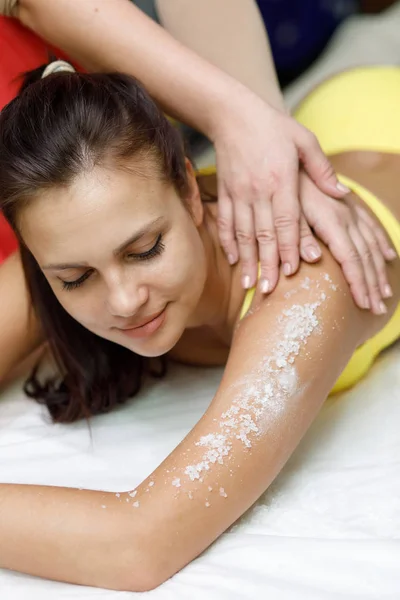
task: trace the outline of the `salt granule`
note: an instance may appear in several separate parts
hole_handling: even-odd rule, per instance
[[[227,495],[223,487],[220,487],[219,491],[219,495],[226,498],[227,496]]]
[[[135,501],[133,504],[133,507],[138,508],[140,505],[139,501]]]
[[[149,487],[155,486],[154,485],[154,481],[152,481],[149,483]]]
[[[181,487],[180,478],[176,478],[172,481],[172,485],[176,487]]]
[[[186,467],[185,472],[191,480],[200,479],[201,472],[209,470],[211,463],[216,463],[223,464],[223,457],[227,456],[232,446],[225,435],[212,433],[205,436],[202,436],[199,441],[194,444],[197,446],[207,447],[207,450],[199,463]]]
[[[333,291],[337,291],[337,285],[333,284],[333,282],[331,278],[328,273],[325,273],[323,276],[324,280],[330,283],[330,286],[329,286]]]
[[[120,493],[117,493],[115,494],[118,499],[120,497]]]
[[[184,472],[192,480],[199,479],[202,472],[210,469],[210,465],[217,463],[224,464],[224,460],[230,453],[234,439],[240,440],[246,448],[251,448],[251,438],[261,434],[260,427],[265,426],[265,419],[277,418],[285,409],[288,399],[295,395],[298,389],[298,375],[294,364],[295,359],[306,345],[309,338],[319,325],[316,310],[326,299],[326,293],[321,293],[318,301],[312,303],[294,304],[289,308],[283,310],[277,321],[280,326],[279,338],[269,355],[264,358],[252,374],[243,379],[237,386],[240,390],[228,410],[222,414],[219,424],[220,431],[203,436],[194,444],[206,449],[199,463],[187,466]],[[310,289],[312,281],[307,277],[300,286],[304,289]],[[329,275],[325,274],[324,279],[332,283]]]
[[[106,507],[106,505],[101,505],[101,508],[105,509]]]
[[[209,507],[210,505],[211,504],[207,501],[205,504],[206,507]]]
[[[137,490],[132,491],[134,492],[129,492],[128,495],[133,498],[134,497],[136,496],[137,492]]]

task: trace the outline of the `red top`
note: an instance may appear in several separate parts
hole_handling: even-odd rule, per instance
[[[34,34],[20,24],[17,20],[0,16],[0,110],[17,95],[20,84],[18,76],[43,64],[48,62],[49,52],[61,58],[66,58],[63,53],[47,44]],[[4,218],[0,212],[0,263],[17,248],[16,239]]]

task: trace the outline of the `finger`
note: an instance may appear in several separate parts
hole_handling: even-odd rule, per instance
[[[374,231],[361,218],[358,223],[358,227],[362,236],[369,247],[375,267],[376,272],[381,295],[384,298],[390,298],[393,294],[388,278],[386,263]]]
[[[322,254],[320,246],[314,236],[309,226],[303,213],[302,212],[300,219],[300,255],[303,260],[310,263],[315,263],[321,258]]]
[[[397,258],[397,254],[392,245],[384,229],[376,220],[372,218],[366,210],[356,205],[355,209],[358,215],[369,227],[373,232],[378,242],[380,248],[386,260],[393,260]]]
[[[277,238],[279,255],[283,265],[283,271],[285,275],[292,275],[297,271],[299,264],[299,248],[300,234],[299,230],[300,214],[300,206],[298,198],[297,181],[298,176],[297,171],[287,181],[285,186],[281,185],[274,194],[272,202],[273,220]]]
[[[322,191],[336,198],[341,198],[350,192],[349,188],[340,182],[337,177],[332,165],[323,152],[315,135],[305,128],[302,127],[297,130],[295,141],[297,147],[300,160],[308,174],[318,187]]]
[[[235,231],[237,241],[239,250],[240,260],[242,264],[242,286],[246,289],[256,286],[258,268],[257,261],[258,259],[255,235],[254,220],[252,207],[242,203],[235,207],[235,213],[234,218],[236,226]]]
[[[378,315],[387,312],[386,308],[382,300],[378,279],[371,251],[357,227],[353,224],[349,226],[349,234],[358,253],[361,259],[362,264],[364,268],[365,278],[367,284],[371,308],[374,313]]]
[[[365,309],[370,309],[369,293],[365,278],[365,274],[360,256],[346,228],[333,216],[330,223],[326,218],[313,223],[314,230],[320,238],[329,248],[333,256],[341,266],[345,278],[350,287],[354,300],[359,307]],[[330,227],[336,232],[334,236],[330,236]]]
[[[230,264],[235,264],[238,260],[239,253],[234,231],[234,215],[232,201],[226,193],[219,193],[218,208],[218,217],[217,219],[219,236],[221,245],[225,252]]]
[[[258,249],[261,271],[259,284],[261,292],[265,294],[271,292],[276,286],[279,275],[279,256],[277,240],[273,223],[272,206],[270,202],[260,202],[255,204],[254,209],[256,236],[258,244]]]

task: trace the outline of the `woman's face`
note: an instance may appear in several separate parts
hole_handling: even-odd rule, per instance
[[[126,347],[142,356],[156,356],[166,353],[176,344],[185,329],[193,323],[193,315],[203,293],[207,272],[205,249],[199,230],[203,215],[199,192],[189,163],[188,174],[192,188],[185,201],[191,210],[191,214],[172,186],[151,177],[151,167],[141,166],[136,172],[132,170],[96,168],[89,174],[82,175],[68,188],[48,191],[30,203],[21,215],[20,224],[22,237],[37,261],[60,303],[71,316],[91,332]]]

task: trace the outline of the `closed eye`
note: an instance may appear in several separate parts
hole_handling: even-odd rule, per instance
[[[165,247],[162,241],[162,234],[159,234],[155,243],[152,248],[144,252],[140,253],[132,253],[128,254],[128,258],[135,260],[145,260],[150,259],[161,254]]]
[[[77,288],[83,284],[90,276],[94,270],[90,270],[85,273],[78,279],[74,281],[70,282],[67,282],[63,280],[61,280],[63,289],[66,290],[72,290]]]
[[[149,260],[160,255],[163,251],[165,247],[162,241],[162,234],[159,234],[155,243],[152,248],[144,252],[140,253],[131,253],[126,256],[130,260],[140,260],[138,261]],[[63,290],[70,291],[76,289],[82,285],[91,275],[93,273],[93,269],[86,271],[79,279],[71,282],[67,282],[61,279]]]

